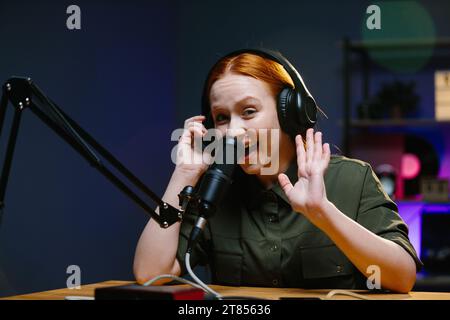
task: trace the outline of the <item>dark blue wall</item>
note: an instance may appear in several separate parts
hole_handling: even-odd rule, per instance
[[[175,90],[175,33],[173,4],[166,1],[125,1],[121,5],[115,1],[75,1],[81,8],[82,30],[70,32],[66,27],[66,9],[74,1],[1,1],[0,6],[0,79],[2,83],[12,75],[26,75],[31,77],[44,92],[157,193],[162,195],[172,170],[170,134],[175,124],[174,102]],[[62,287],[66,287],[66,267],[73,264],[80,266],[83,284],[110,279],[132,279],[132,264],[135,245],[147,219],[143,211],[121,193],[30,112],[25,112],[17,144],[6,200],[5,214],[0,229],[0,296]],[[5,132],[4,131],[0,153],[3,161]]]

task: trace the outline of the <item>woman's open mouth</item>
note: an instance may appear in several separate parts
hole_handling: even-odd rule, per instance
[[[244,161],[247,162],[248,162],[250,156],[253,152],[258,150],[258,142],[255,143],[251,145],[250,144],[246,145],[245,149],[244,150]]]

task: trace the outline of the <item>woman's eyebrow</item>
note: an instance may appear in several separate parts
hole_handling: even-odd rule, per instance
[[[247,96],[243,98],[236,102],[236,105],[243,105],[241,104],[251,102],[260,103],[260,100],[258,98],[251,96]],[[220,109],[223,107],[220,105],[212,105],[211,108],[213,110]]]
[[[252,96],[247,96],[237,102],[237,104],[243,104],[241,103],[246,102],[253,101],[258,103],[261,101],[257,98]]]

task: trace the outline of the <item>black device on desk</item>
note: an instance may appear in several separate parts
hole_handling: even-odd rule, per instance
[[[204,291],[200,289],[191,287],[190,288],[174,286],[144,286],[136,284],[132,284],[130,285],[117,286],[111,287],[99,288],[95,289],[95,300],[204,300],[206,295]]]

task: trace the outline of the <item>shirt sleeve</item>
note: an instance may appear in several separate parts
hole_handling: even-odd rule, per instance
[[[409,239],[408,234],[408,227],[398,213],[398,207],[385,192],[379,180],[372,169],[367,163],[367,169],[365,174],[363,186],[361,194],[360,206],[358,211],[357,222],[369,230],[386,239],[395,242],[408,252],[415,262],[417,271],[420,271],[423,265]]]
[[[187,249],[189,237],[192,230],[194,226],[198,216],[195,211],[195,210],[191,208],[184,213],[180,228],[179,239],[176,257],[180,264],[181,270],[181,276],[185,275],[187,271],[185,263],[185,257]],[[209,260],[208,255],[208,247],[206,239],[209,238],[204,234],[209,234],[208,225],[205,228],[205,229],[201,235],[199,240],[195,248],[191,251],[190,261],[191,269],[194,269],[196,265],[204,265],[208,264]]]

